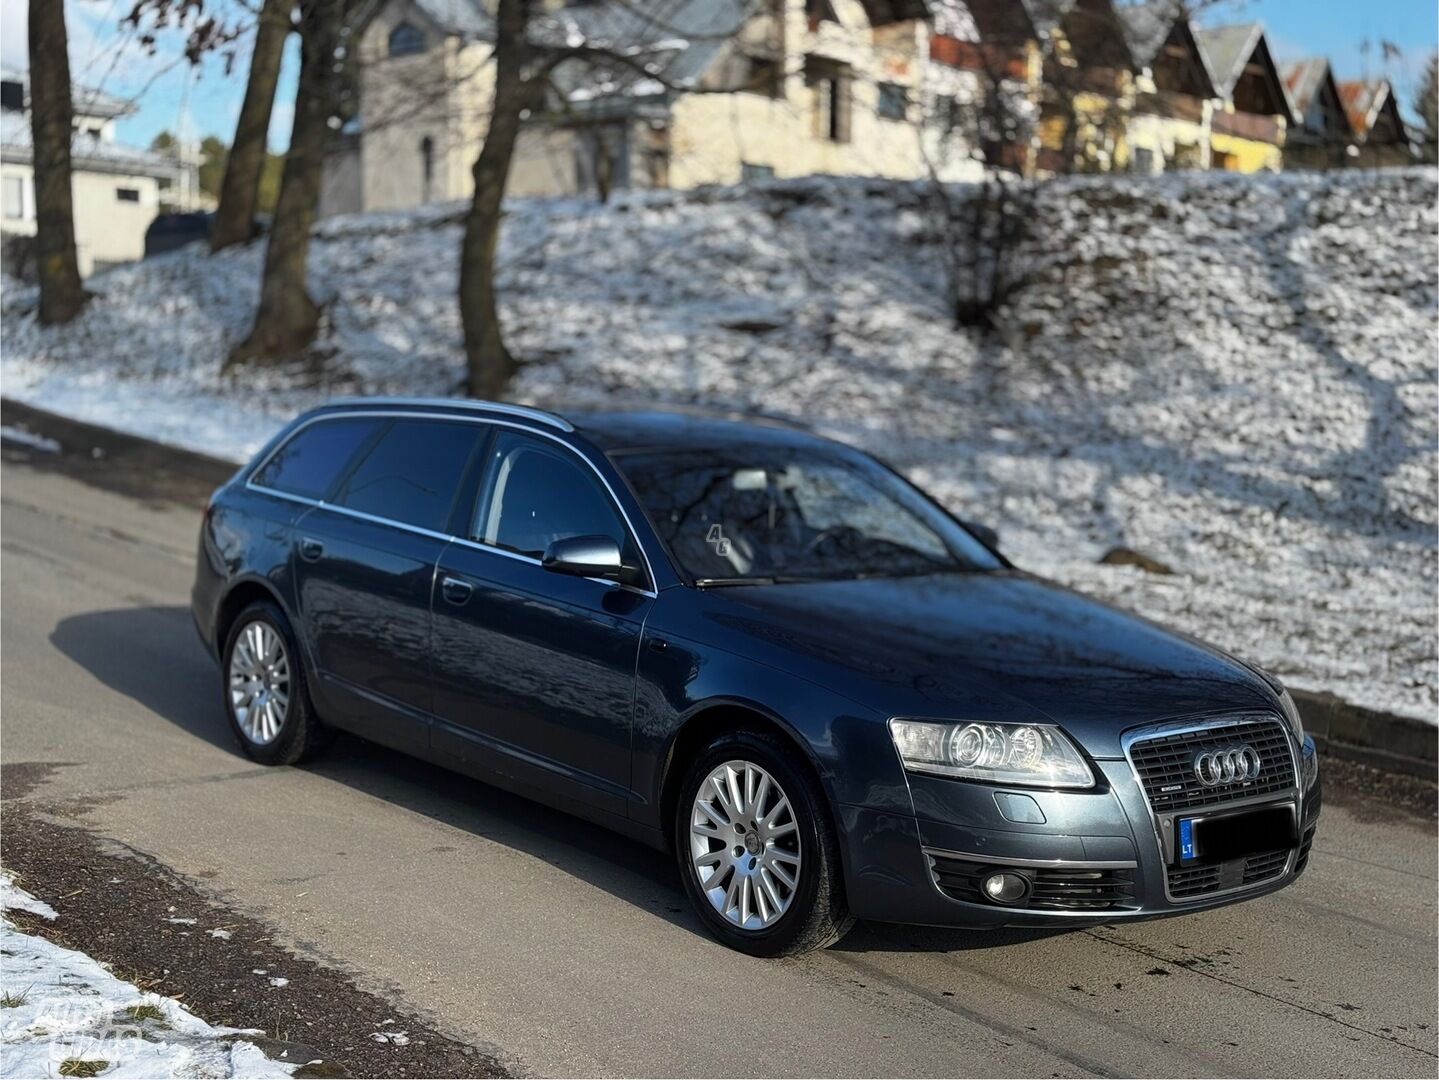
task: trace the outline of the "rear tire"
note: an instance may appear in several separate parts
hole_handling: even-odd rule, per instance
[[[328,744],[328,732],[318,719],[309,698],[303,661],[292,629],[283,611],[271,601],[258,601],[243,609],[230,628],[222,655],[223,700],[230,727],[245,755],[264,765],[292,765],[312,756]]]
[[[707,745],[687,767],[674,815],[673,837],[678,867],[687,895],[706,928],[723,944],[756,957],[791,956],[834,944],[853,924],[844,896],[837,839],[821,786],[793,749],[782,740],[767,733],[743,731],[724,734]]]

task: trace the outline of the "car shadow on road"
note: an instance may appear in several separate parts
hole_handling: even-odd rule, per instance
[[[346,734],[304,770],[485,840],[528,855],[700,937],[711,940],[688,905],[671,856],[574,817],[468,777]],[[180,607],[145,607],[84,613],[61,620],[50,636],[56,648],[110,688],[132,699],[171,724],[233,756],[242,757],[221,708],[218,669],[196,636],[188,609]],[[842,952],[967,951],[1035,940],[1053,931],[974,931],[861,923],[835,947]]]
[[[218,668],[201,644],[188,609],[176,606],[152,606],[82,613],[60,620],[49,637],[55,647],[105,685],[194,736],[239,757],[240,753],[227,726],[220,698]]]

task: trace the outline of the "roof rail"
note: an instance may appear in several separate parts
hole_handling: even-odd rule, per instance
[[[326,405],[351,407],[365,405],[419,406],[439,408],[455,408],[481,412],[514,416],[532,420],[568,433],[575,430],[570,422],[553,413],[527,406],[473,399],[457,399],[434,397],[358,397],[333,400]]]

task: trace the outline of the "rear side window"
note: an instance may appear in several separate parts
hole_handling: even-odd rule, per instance
[[[486,429],[480,424],[400,419],[388,429],[349,476],[333,502],[346,508],[434,531],[445,530],[462,475]]]
[[[560,448],[527,436],[506,432],[497,437],[490,461],[486,487],[477,507],[476,538],[490,545],[539,559],[552,541],[584,535],[603,535],[614,539],[630,562],[635,556],[619,512],[591,469]]]
[[[322,498],[366,439],[375,429],[377,423],[374,419],[355,418],[317,421],[304,427],[283,445],[251,479],[255,485],[312,499]]]

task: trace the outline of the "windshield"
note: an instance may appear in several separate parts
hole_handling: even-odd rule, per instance
[[[991,553],[908,483],[859,454],[801,452],[789,447],[760,446],[701,451],[616,453],[613,458],[644,504],[655,527],[681,565],[700,585],[761,583],[794,580],[822,580],[997,568],[1001,565]]]

